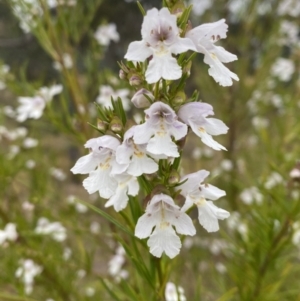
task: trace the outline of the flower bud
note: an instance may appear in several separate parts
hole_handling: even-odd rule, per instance
[[[124,70],[120,69],[119,74],[119,78],[122,80],[126,79],[126,72],[125,74]]]
[[[168,184],[170,185],[174,185],[178,183],[179,183],[180,179],[180,176],[178,172],[174,169],[172,170],[171,170],[168,180]]]
[[[135,107],[138,108],[145,108],[151,105],[148,98],[149,98],[152,100],[154,100],[154,97],[152,93],[147,90],[143,88],[144,89],[141,89],[135,93],[131,100]]]
[[[102,119],[97,119],[97,127],[100,131],[105,132],[107,129],[107,123],[101,120]]]
[[[137,86],[141,85],[143,81],[141,77],[139,75],[135,74],[133,75],[129,78],[129,84],[132,86]]]
[[[181,2],[176,3],[173,7],[172,6],[171,12],[174,16],[175,14],[177,18],[180,18],[185,9],[185,5]]]
[[[172,101],[172,104],[176,106],[179,106],[185,103],[186,97],[185,93],[183,91],[179,91],[175,96]]]
[[[294,168],[290,171],[290,174],[289,174],[293,181],[300,181],[300,163],[298,162]]]
[[[110,130],[115,133],[121,133],[123,129],[123,125],[121,121],[118,117],[114,116],[109,125]]]

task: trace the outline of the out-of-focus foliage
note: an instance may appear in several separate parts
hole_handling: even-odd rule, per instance
[[[65,0],[63,5],[52,6],[56,1],[33,1],[12,0],[0,3],[0,82],[1,102],[0,125],[0,259],[0,300],[74,301],[81,300],[155,300],[154,290],[141,276],[141,259],[134,256],[144,252],[143,246],[137,246],[142,250],[131,252],[126,246],[135,246],[135,240],[126,232],[119,234],[115,220],[109,222],[95,211],[82,204],[81,200],[102,210],[105,203],[96,195],[89,196],[69,170],[83,151],[83,142],[99,134],[89,123],[97,124],[96,98],[109,101],[112,94],[129,100],[132,95],[129,84],[117,76],[119,70],[117,62],[123,60],[129,42],[140,39],[141,14],[136,3],[119,0]],[[230,68],[241,80],[230,87],[219,87],[207,73],[207,66],[199,54],[194,62],[186,94],[189,98],[197,88],[200,99],[214,106],[217,118],[223,119],[230,129],[229,133],[222,141],[229,152],[216,153],[189,137],[186,145],[184,166],[186,173],[201,168],[213,170],[210,181],[227,192],[227,197],[219,202],[232,213],[219,234],[208,235],[199,227],[197,237],[185,238],[183,252],[172,263],[172,272],[169,280],[184,288],[187,300],[197,301],[230,300],[237,301],[300,300],[299,280],[300,276],[300,168],[298,163],[300,151],[300,125],[299,121],[300,99],[300,8],[297,0],[258,1],[254,0],[208,1],[195,1],[190,24],[213,22],[225,17],[229,27],[227,38],[219,44],[238,56],[238,60],[230,64]],[[34,97],[42,86],[50,87],[55,84],[63,84],[63,91],[46,104],[42,118],[16,122],[18,97]],[[119,37],[107,45],[99,45],[94,36],[98,26],[115,22]],[[162,6],[160,1],[140,1],[145,9]],[[127,114],[137,120],[141,117],[132,109]],[[17,235],[11,227],[5,228],[10,223],[16,224]],[[130,228],[125,219],[121,223],[125,230]],[[167,265],[169,259],[163,258],[163,264]],[[109,214],[115,218],[113,210],[109,209]],[[155,266],[154,258],[148,265]],[[120,242],[127,251],[119,247]]]

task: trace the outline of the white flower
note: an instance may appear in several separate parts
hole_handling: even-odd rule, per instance
[[[118,185],[115,192],[106,203],[105,207],[113,206],[116,212],[117,211],[118,212],[126,208],[128,201],[129,200],[128,195],[135,196],[138,194],[139,189],[139,185],[136,177],[134,177],[130,175],[123,174],[121,175],[115,175],[114,178],[117,181]]]
[[[137,129],[137,126],[133,126],[125,133],[123,143],[117,148],[116,153],[116,161],[120,164],[127,164],[128,166],[126,172],[130,175],[135,176],[139,176],[143,174],[152,174],[158,170],[158,164],[154,160],[147,156],[146,144],[135,144],[133,140],[134,133]]]
[[[59,242],[61,242],[65,240],[67,236],[66,232],[66,228],[62,226],[60,222],[52,222],[51,224],[47,218],[43,217],[42,217],[38,219],[37,225],[34,231],[36,234],[45,235],[49,235],[55,240]]]
[[[212,137],[212,135],[218,135],[227,133],[228,128],[221,120],[213,118],[205,118],[209,115],[214,115],[212,106],[206,103],[192,102],[184,105],[179,109],[178,114],[179,118],[183,121],[190,126],[194,133],[201,138],[202,142],[215,150],[225,150],[227,149],[215,141]]]
[[[263,196],[258,189],[258,188],[253,186],[253,187],[248,188],[243,190],[241,194],[240,193],[240,197],[244,204],[251,205],[254,201],[258,204],[261,204],[263,200]]]
[[[42,272],[43,268],[40,266],[36,264],[31,259],[27,259],[25,260],[21,260],[20,263],[20,267],[16,270],[15,275],[18,278],[24,283],[25,287],[25,294],[29,295],[30,294],[32,293],[34,281],[34,278]]]
[[[118,42],[120,38],[119,33],[118,33],[116,28],[116,24],[112,23],[105,25],[101,25],[99,26],[94,34],[94,36],[98,43],[103,46],[108,46],[110,43],[110,41]]]
[[[66,180],[67,176],[66,175],[61,169],[53,167],[52,168],[51,166],[50,171],[51,176],[52,176],[57,180],[62,181]]]
[[[297,0],[283,0],[279,2],[279,7],[278,5],[277,13],[282,16],[286,14],[291,16],[294,17],[298,17],[300,14],[300,2]]]
[[[284,183],[283,177],[278,173],[276,172],[272,172],[265,182],[264,187],[269,190],[280,184]]]
[[[64,53],[62,56],[62,63],[58,61],[55,61],[53,64],[53,68],[59,71],[60,71],[64,68],[63,67],[67,69],[71,69],[73,66],[73,61],[71,55],[68,53]]]
[[[107,85],[101,85],[99,89],[99,94],[96,100],[97,102],[105,107],[107,107],[112,108],[111,99],[112,97],[115,102],[118,98],[121,98],[124,109],[124,110],[128,111],[130,108],[129,101],[128,97],[130,92],[128,89],[124,89],[114,90],[111,86]]]
[[[141,239],[150,237],[147,244],[150,248],[150,253],[157,257],[161,257],[164,251],[171,259],[178,255],[181,247],[181,242],[174,229],[172,226],[174,226],[178,234],[191,235],[191,236],[195,235],[196,231],[191,219],[188,215],[181,211],[170,196],[164,194],[160,194],[154,196],[148,204],[144,215],[139,218],[135,230],[135,236]],[[152,231],[155,226],[154,232]]]
[[[213,0],[200,0],[202,1],[194,0],[190,0],[190,4],[194,5],[193,6],[193,10],[192,12],[197,16],[202,16],[205,12],[206,10],[210,9],[213,4]]]
[[[175,284],[171,282],[169,282],[166,284],[165,293],[165,297],[166,301],[185,301],[187,300],[184,294],[184,291],[182,287],[180,286],[177,288]]]
[[[128,165],[121,165],[116,162],[115,157],[115,152],[120,143],[118,139],[108,135],[105,135],[101,137],[88,140],[85,147],[90,149],[90,154],[84,156],[79,159],[71,170],[75,174],[89,174],[89,177],[83,181],[83,185],[89,194],[99,191],[100,196],[104,198],[109,198],[114,195],[118,185],[117,181],[113,178],[112,174],[120,174],[124,172]]]
[[[292,76],[295,71],[295,65],[293,61],[289,59],[283,58],[279,57],[281,58],[277,58],[271,68],[271,74],[276,77],[278,77],[279,80],[286,82],[290,80],[291,80]]]
[[[19,97],[18,100],[20,104],[20,106],[16,109],[17,115],[16,119],[18,122],[22,122],[29,118],[35,119],[39,119],[42,115],[47,103],[51,101],[54,96],[62,92],[62,85],[55,85],[49,88],[45,87],[40,88],[36,95],[33,97]]]
[[[199,171],[185,176],[180,180],[181,182],[186,181],[186,182],[176,188],[182,195],[186,197],[185,203],[181,210],[184,212],[190,208],[194,203],[198,208],[198,215],[199,223],[209,232],[215,232],[219,230],[218,220],[224,220],[230,216],[229,212],[215,206],[212,201],[206,201],[209,200],[216,200],[226,194],[225,191],[221,190],[213,185],[207,184],[201,184],[204,180],[209,174],[209,172],[205,170],[201,170]]]
[[[28,137],[24,139],[23,144],[24,148],[28,148],[27,149],[36,147],[38,144],[38,140],[33,138]]]
[[[119,246],[116,251],[116,253],[111,259],[108,263],[108,273],[118,281],[122,278],[124,279],[127,278],[128,274],[128,272],[122,269],[123,266],[126,260],[125,257],[125,251],[123,247],[121,246]]]
[[[16,225],[12,223],[9,223],[5,226],[4,230],[0,230],[0,246],[4,244],[7,241],[16,241],[17,237],[18,239],[18,234],[16,230]]]
[[[256,116],[252,118],[252,125],[258,130],[260,130],[268,127],[269,125],[269,120],[263,117],[257,116]]]
[[[214,42],[216,42],[220,39],[226,38],[226,33],[228,29],[228,25],[226,24],[224,19],[219,20],[219,21],[212,23],[203,24],[187,32],[186,37],[190,38],[193,42],[198,52],[204,54],[204,62],[210,66],[209,73],[221,86],[232,86],[232,79],[239,81],[238,76],[227,68],[221,63],[227,63],[232,61],[237,60],[237,56],[227,51],[221,46],[215,46]]]
[[[179,155],[176,144],[172,141],[171,137],[173,137],[176,141],[186,136],[187,132],[187,126],[177,120],[177,117],[174,111],[167,105],[162,102],[154,102],[149,109],[145,110],[146,116],[146,123],[136,126],[134,134],[134,140],[135,144],[147,144],[147,151],[152,154],[157,155],[161,155],[171,157],[178,157]]]
[[[176,16],[171,14],[167,8],[163,8],[159,11],[155,8],[148,10],[143,22],[141,32],[143,40],[130,43],[128,50],[125,56],[126,60],[142,62],[151,56],[153,56],[148,66],[146,73],[146,79],[148,83],[154,83],[158,81],[162,78],[168,80],[175,80],[180,78],[182,74],[181,68],[172,54],[179,54],[191,50],[196,50],[194,45],[189,39],[180,37],[178,28],[176,22]]]

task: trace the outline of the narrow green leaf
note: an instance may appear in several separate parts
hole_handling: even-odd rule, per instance
[[[106,283],[104,279],[100,278],[99,277],[100,281],[106,290],[110,295],[113,298],[117,301],[122,301],[113,291]]]
[[[128,228],[121,224],[111,216],[110,215],[99,208],[96,207],[84,201],[80,200],[78,200],[78,201],[102,216],[103,217],[112,223],[120,229],[131,236],[134,237],[134,235]]]
[[[225,301],[232,300],[232,297],[236,294],[237,290],[237,287],[235,287],[233,288],[227,292],[222,296],[218,299],[215,301]]]
[[[99,129],[94,125],[88,122],[87,122],[90,126],[102,134],[105,135],[105,133]]]
[[[146,14],[146,13],[143,7],[139,1],[137,1],[138,8],[139,8],[143,16],[147,15]]]

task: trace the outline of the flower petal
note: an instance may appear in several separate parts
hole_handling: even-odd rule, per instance
[[[177,233],[185,235],[190,235],[192,236],[196,234],[196,230],[191,219],[187,214],[183,212],[178,209],[176,209],[172,212],[173,211],[166,211],[165,215],[166,221],[168,221],[170,224],[175,226]]]
[[[148,141],[147,150],[150,153],[157,155],[163,154],[170,157],[179,157],[179,154],[177,149],[177,145],[174,143],[169,135],[164,135],[158,136],[160,135],[156,135]]]
[[[177,255],[179,254],[181,246],[181,242],[179,237],[176,234],[173,228],[171,226],[165,227],[167,226],[163,227],[156,227],[154,231],[150,237],[147,243],[147,244],[150,248],[150,253],[156,257],[161,257],[163,252],[165,252],[168,257],[173,258]]]
[[[211,200],[216,200],[226,195],[226,193],[225,191],[220,189],[215,186],[208,184],[204,184],[200,186],[201,190],[201,194],[202,194],[204,198]]]
[[[199,137],[200,137],[202,142],[215,150],[226,150],[226,148],[214,140],[211,135],[210,135],[202,128],[200,127],[199,129],[198,125],[193,122],[190,122],[190,125],[194,133]]]
[[[153,228],[159,221],[160,219],[159,212],[155,212],[153,213],[145,211],[147,212],[139,218],[137,224],[135,228],[135,236],[141,239],[145,238],[150,236]]]
[[[226,126],[224,122],[218,119],[212,118],[205,118],[205,125],[203,126],[208,134],[213,135],[227,134],[229,128]]]
[[[200,171],[193,173],[189,174],[185,176],[180,179],[180,182],[187,180],[186,182],[176,188],[176,190],[181,190],[180,194],[181,194],[184,196],[186,196],[194,191],[198,191],[200,185],[204,180],[204,179],[211,173],[205,170],[200,170]]]
[[[150,62],[146,72],[146,81],[150,84],[158,82],[161,78],[168,80],[175,80],[180,78],[182,74],[182,72],[181,68],[178,64],[176,58],[172,57],[171,53],[168,53],[162,56],[154,55],[152,60]]]
[[[199,223],[209,232],[215,232],[219,230],[218,218],[222,220],[229,217],[230,213],[225,210],[222,209],[217,207],[210,201],[205,201],[204,204],[196,206],[198,207],[198,215]]]
[[[209,75],[213,77],[217,83],[218,83],[222,86],[231,86],[233,83],[232,79],[239,81],[239,79],[237,75],[229,70],[228,68],[224,66],[214,53],[210,53],[206,52],[204,58],[204,62],[210,66],[209,70],[208,71]]]
[[[98,168],[96,171],[92,171],[89,176],[83,181],[83,185],[86,190],[87,190],[89,194],[96,193],[94,192],[99,191],[100,196],[103,198],[110,198],[115,192],[117,188],[117,182],[109,175],[110,173],[110,169],[102,169]]]
[[[145,41],[144,40],[140,41],[130,42],[125,58],[126,59],[130,61],[135,61],[142,62],[144,61],[153,54],[152,50],[148,47],[147,46]]]
[[[72,173],[77,174],[86,174],[92,172],[97,166],[99,162],[99,159],[95,158],[92,153],[89,154],[84,156],[78,159],[74,167],[71,169]]]

